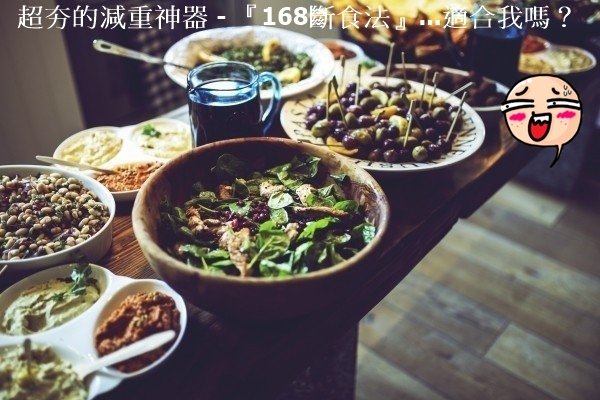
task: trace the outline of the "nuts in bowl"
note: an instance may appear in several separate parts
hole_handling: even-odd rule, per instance
[[[53,265],[79,260],[96,261],[108,251],[112,238],[112,221],[115,210],[114,200],[107,189],[92,179],[81,174],[49,167],[17,166],[0,166],[0,262],[9,265],[9,271],[39,269]]]

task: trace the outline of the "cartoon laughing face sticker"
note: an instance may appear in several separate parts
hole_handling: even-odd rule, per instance
[[[581,122],[582,109],[579,97],[573,86],[560,77],[551,75],[539,75],[526,78],[515,84],[509,92],[501,108],[510,131],[517,140],[529,145],[546,147],[557,146],[557,154],[552,166],[558,161],[563,145],[571,141],[578,132]]]

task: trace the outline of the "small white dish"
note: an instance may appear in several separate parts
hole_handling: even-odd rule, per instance
[[[194,66],[196,58],[194,54],[195,47],[199,47],[209,52],[216,48],[234,46],[242,47],[250,45],[265,43],[268,39],[277,38],[290,51],[296,53],[305,52],[312,60],[314,65],[312,71],[311,76],[296,83],[284,86],[281,93],[283,99],[300,94],[312,89],[331,76],[335,65],[333,56],[327,47],[318,41],[308,36],[283,29],[263,26],[236,26],[232,27],[210,29],[196,32],[182,39],[169,48],[164,57],[165,61],[188,66]],[[187,88],[187,71],[170,65],[165,65],[164,69],[168,76],[176,83],[183,88]],[[268,99],[272,97],[271,90],[261,90],[261,99]]]
[[[116,275],[101,266],[91,264],[92,276],[98,280],[101,291],[99,299],[87,310],[78,316],[62,325],[46,331],[26,336],[13,336],[0,333],[0,347],[15,345],[21,345],[26,337],[31,337],[33,344],[42,344],[51,346],[59,355],[76,366],[85,363],[90,363],[99,358],[94,343],[94,334],[96,329],[121,302],[129,295],[141,292],[154,291],[159,291],[173,298],[180,313],[180,329],[175,340],[164,355],[143,369],[130,373],[122,373],[115,369],[108,367],[89,375],[85,382],[89,392],[88,400],[113,389],[126,379],[144,374],[155,368],[162,363],[175,351],[184,335],[187,323],[187,311],[183,298],[163,281],[150,279],[138,280]],[[0,294],[0,316],[3,316],[6,309],[22,291],[36,284],[55,278],[62,278],[69,276],[74,264],[69,264],[56,267],[37,273],[18,282]]]
[[[81,257],[88,262],[95,262],[102,258],[108,251],[112,243],[112,234],[113,222],[116,210],[115,201],[111,193],[101,184],[87,175],[70,170],[51,166],[25,165],[8,165],[0,167],[0,175],[14,176],[18,174],[22,176],[35,175],[41,173],[59,173],[66,177],[72,177],[82,182],[83,186],[95,194],[100,202],[107,206],[110,214],[109,218],[101,229],[87,240],[70,248],[58,251],[52,254],[18,260],[0,261],[0,263],[8,265],[7,273],[31,272],[57,265],[78,261]]]
[[[149,162],[169,162],[169,158],[154,157],[143,150],[135,141],[135,137],[143,128],[146,124],[153,124],[159,130],[168,130],[170,129],[189,133],[190,141],[188,150],[193,149],[193,141],[190,125],[177,119],[167,118],[156,118],[133,125],[122,127],[100,127],[90,128],[74,134],[67,138],[58,146],[54,152],[53,157],[60,159],[63,149],[77,139],[99,130],[109,130],[117,135],[123,141],[119,151],[115,156],[105,163],[98,165],[98,167],[111,169],[123,164],[133,164]],[[139,189],[137,190],[111,192],[116,202],[130,202],[134,201]],[[84,171],[85,174],[93,178],[97,177],[99,174],[92,171]],[[62,170],[78,171],[76,169],[62,166],[56,166]]]

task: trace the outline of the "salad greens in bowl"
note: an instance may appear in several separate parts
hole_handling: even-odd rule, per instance
[[[177,158],[164,166],[147,181],[137,198],[133,212],[134,231],[143,252],[152,267],[174,288],[191,302],[210,311],[243,319],[279,319],[307,313],[349,295],[357,283],[377,266],[373,251],[380,242],[388,224],[389,206],[384,193],[372,177],[349,160],[321,147],[283,139],[252,138],[230,140],[202,146]]]

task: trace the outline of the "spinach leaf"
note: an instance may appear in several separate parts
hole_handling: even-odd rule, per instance
[[[326,217],[321,219],[314,221],[308,223],[302,232],[297,239],[299,241],[308,240],[312,240],[317,232],[321,230],[326,229],[338,222],[339,222],[339,219],[332,217]]]
[[[334,209],[339,210],[345,211],[351,213],[356,212],[358,208],[358,204],[356,201],[352,200],[342,200],[344,201],[337,202],[333,207]]]
[[[232,187],[232,197],[243,199],[247,198],[249,195],[249,190],[245,183],[245,181],[241,179],[237,179],[233,182]]]
[[[251,203],[250,201],[246,201],[243,206],[240,206],[236,203],[232,203],[228,204],[228,208],[232,211],[230,212],[241,214],[239,215],[246,216],[249,212],[251,207]]]
[[[280,171],[282,172],[277,173],[277,177],[282,184],[287,188],[291,190],[295,190],[296,189],[303,184],[303,181],[295,178],[290,175],[289,172],[285,171]]]
[[[259,265],[259,270],[262,276],[269,277],[275,277],[288,276],[292,275],[291,266],[289,262],[278,263],[270,260],[262,260]]]
[[[317,194],[313,193],[310,193],[307,197],[305,201],[307,206],[311,207],[312,206],[318,206],[333,207],[336,201],[335,197],[331,196],[326,197],[322,197]]]
[[[259,227],[259,232],[269,231],[277,229],[276,228],[276,223],[272,220],[271,219],[262,223]]]
[[[285,232],[279,231],[264,231],[257,234],[256,245],[258,250],[248,265],[248,269],[252,268],[257,261],[268,260],[277,258],[283,255],[288,249],[291,241]]]
[[[376,232],[376,228],[371,223],[365,222],[353,228],[351,235],[353,239],[356,239],[360,241],[365,245],[371,242],[375,236]]]
[[[343,244],[348,242],[352,239],[351,235],[345,233],[338,235],[336,235],[330,232],[327,236],[325,240],[326,243],[331,244]]]
[[[294,201],[291,195],[287,193],[283,192],[278,192],[271,195],[268,201],[267,205],[272,209],[280,209],[290,205],[294,203]]]
[[[276,225],[281,226],[287,223],[289,219],[288,220],[288,215],[287,211],[283,208],[279,208],[281,209],[273,209],[270,214],[270,218]]]
[[[330,174],[330,176],[336,183],[341,184],[347,179],[347,175],[342,173],[340,174]]]
[[[344,261],[346,260],[337,252],[334,244],[328,244],[327,246],[327,250],[329,257],[329,261],[331,265],[335,265]]]
[[[246,178],[250,176],[251,172],[245,162],[230,154],[222,154],[217,160],[216,164],[211,170],[219,182],[232,182],[238,178]]]
[[[305,178],[312,178],[316,176],[319,168],[320,158],[316,157],[306,154],[302,153],[294,157],[291,162],[291,172],[295,175]]]

